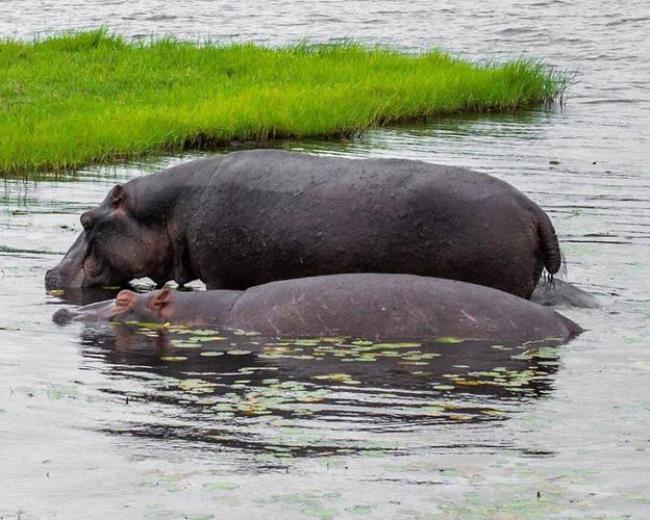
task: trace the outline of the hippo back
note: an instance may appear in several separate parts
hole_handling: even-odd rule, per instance
[[[275,150],[258,150],[230,154],[220,164],[205,191],[189,236],[200,277],[212,288],[242,289],[275,280],[340,273],[363,272],[406,273],[457,279],[494,287],[526,297],[530,295],[542,270],[542,253],[538,233],[540,209],[516,189],[498,179],[466,169],[397,159],[357,160],[316,156]]]
[[[267,335],[290,336],[327,336],[338,335],[385,339],[428,338],[451,336],[468,339],[527,341],[548,338],[566,339],[580,332],[580,327],[554,311],[518,297],[490,288],[456,281],[407,275],[373,274],[344,274],[275,282],[248,289],[239,298],[230,312],[228,323],[229,328],[256,331]]]

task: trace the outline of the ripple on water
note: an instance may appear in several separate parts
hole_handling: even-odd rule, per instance
[[[211,517],[217,509],[232,518],[247,518],[258,510],[268,517],[333,518],[364,514],[379,518],[416,518],[420,513],[439,518],[597,517],[616,514],[647,518],[648,437],[648,291],[650,220],[648,72],[647,1],[609,2],[518,1],[514,2],[347,1],[331,2],[184,0],[176,2],[128,1],[6,0],[0,3],[0,35],[27,38],[100,25],[129,36],[147,38],[152,34],[171,34],[192,40],[251,40],[271,46],[309,39],[336,42],[351,37],[370,43],[388,43],[411,51],[436,46],[470,58],[493,61],[527,54],[576,75],[563,106],[515,115],[446,118],[415,126],[373,131],[356,141],[284,143],[278,145],[328,155],[401,157],[470,167],[511,182],[550,212],[564,249],[569,279],[600,296],[603,309],[565,311],[589,330],[572,343],[528,359],[513,359],[513,351],[448,344],[381,350],[396,356],[378,356],[324,342],[302,345],[245,337],[174,345],[140,333],[128,349],[113,330],[53,327],[50,315],[62,302],[43,290],[43,273],[74,240],[81,211],[101,201],[111,186],[187,157],[98,168],[56,178],[32,177],[33,181],[4,180],[0,192],[0,427],[2,446],[0,517],[78,518],[79,511],[114,512],[128,504],[133,518]]]
[[[199,442],[258,451],[276,451],[281,448],[296,457],[328,453],[371,451],[405,452],[427,446],[420,438],[404,436],[437,425],[479,424],[504,420],[524,402],[548,395],[560,360],[552,342],[532,342],[526,345],[490,344],[446,338],[427,343],[382,343],[344,338],[284,340],[206,330],[123,327],[83,328],[80,341],[84,362],[96,369],[99,363],[112,384],[99,390],[130,404],[132,412],[139,414],[143,403],[156,409],[145,423],[130,414],[116,421],[114,416],[100,429],[116,434]],[[385,436],[389,432],[400,436]]]

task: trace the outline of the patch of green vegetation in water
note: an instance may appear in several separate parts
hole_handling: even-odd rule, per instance
[[[477,64],[435,49],[417,54],[379,47],[367,47],[351,41],[334,44],[300,44],[282,48],[267,48],[251,44],[196,44],[163,38],[146,41],[130,41],[102,29],[49,37],[29,42],[5,39],[0,43],[0,174],[21,175],[31,172],[74,169],[86,164],[109,162],[144,154],[177,152],[186,149],[206,149],[236,141],[260,143],[282,138],[354,136],[368,128],[460,112],[502,112],[533,107],[552,101],[564,92],[568,80],[540,63],[525,57],[503,63]]]

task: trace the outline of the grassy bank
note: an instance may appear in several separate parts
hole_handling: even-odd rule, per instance
[[[135,155],[211,147],[237,140],[260,142],[283,137],[326,137],[352,135],[369,127],[462,111],[512,111],[553,100],[565,86],[562,78],[546,71],[540,64],[521,60],[499,65],[479,65],[456,59],[438,50],[410,56],[389,49],[367,48],[351,43],[332,45],[301,45],[273,50],[252,45],[198,45],[168,40],[153,42],[130,42],[101,30],[56,37],[37,42],[0,41],[0,172],[13,174],[39,170],[70,169],[93,162],[106,162]]]

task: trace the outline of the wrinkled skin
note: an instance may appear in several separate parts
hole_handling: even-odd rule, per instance
[[[167,280],[167,268],[166,263],[169,240],[161,226],[154,223],[140,222],[132,216],[126,205],[123,188],[117,185],[100,206],[83,213],[80,218],[84,231],[77,239],[59,267],[59,277],[63,278],[70,277],[72,287],[98,287],[124,284],[135,278],[147,276],[162,283]]]
[[[561,257],[556,235],[548,216],[525,195],[501,180],[465,169],[396,159],[357,160],[321,157],[275,150],[255,150],[195,161],[115,187],[101,205],[81,215],[84,231],[59,265],[46,274],[47,288],[112,286],[123,284],[134,278],[148,276],[160,285],[172,279],[181,285],[199,277],[211,289],[242,289],[276,280],[351,272],[405,273],[454,279],[489,286],[529,299],[544,268],[551,274],[560,270]]]
[[[442,336],[452,336],[467,339],[527,341],[548,338],[566,340],[581,332],[581,328],[572,321],[549,309],[498,290],[457,281],[409,275],[374,274],[345,274],[280,281],[254,287],[244,291],[174,292],[167,288],[144,295],[122,290],[115,299],[83,307],[75,311],[61,309],[53,316],[56,322],[104,320],[117,321],[164,322],[188,325],[202,325],[258,332],[270,336],[312,337],[340,335],[382,339],[428,338]]]
[[[46,273],[45,281],[47,289],[72,288],[91,288],[121,286],[136,278],[148,277],[160,285],[173,279],[181,285],[198,278],[192,268],[187,245],[186,228],[193,221],[201,195],[219,162],[219,157],[190,162],[155,175],[143,177],[114,187],[100,205],[83,213],[80,220],[84,229],[60,263]]]

